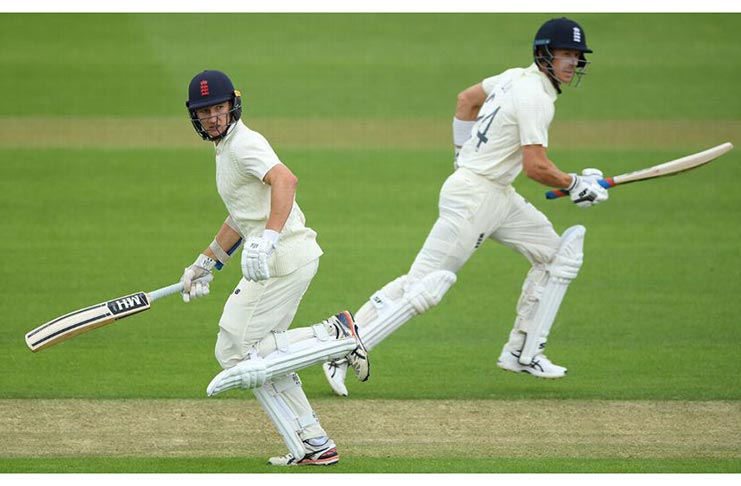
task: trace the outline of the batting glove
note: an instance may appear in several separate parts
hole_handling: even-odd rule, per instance
[[[270,279],[270,273],[268,263],[269,258],[272,254],[277,244],[279,233],[266,229],[261,237],[249,237],[246,241],[242,253],[241,265],[244,278],[251,281],[258,281]]]
[[[571,199],[578,207],[590,207],[601,202],[606,201],[609,197],[608,191],[600,185],[598,181],[604,177],[600,170],[592,168],[583,169],[581,176],[574,174],[569,174],[573,177],[571,186],[568,188]]]
[[[184,302],[188,303],[192,299],[202,297],[209,294],[209,281],[197,280],[209,274],[216,264],[216,261],[200,253],[194,263],[185,269],[181,281],[183,285],[182,297]]]

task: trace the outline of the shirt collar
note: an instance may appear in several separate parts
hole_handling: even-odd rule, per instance
[[[222,144],[227,141],[232,137],[234,133],[240,130],[244,125],[241,119],[229,126],[226,134],[215,144],[217,150],[224,145]]]
[[[558,93],[556,89],[553,84],[549,75],[540,70],[535,62],[527,68],[527,72],[533,72],[537,74],[540,78],[546,93],[553,101],[557,101]]]

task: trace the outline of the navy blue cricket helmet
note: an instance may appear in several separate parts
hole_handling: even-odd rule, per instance
[[[567,49],[579,51],[580,53],[574,77],[569,84],[580,85],[581,79],[586,72],[587,61],[584,53],[593,53],[587,46],[585,33],[578,23],[565,17],[548,20],[538,29],[533,42],[533,56],[536,64],[544,68],[556,90],[561,94],[561,82],[555,75],[553,69],[553,49]]]
[[[185,104],[189,112],[191,121],[197,133],[205,140],[215,141],[224,136],[230,127],[240,119],[242,110],[241,93],[235,89],[229,77],[222,72],[213,70],[205,70],[194,77],[189,84],[188,99]],[[198,109],[226,102],[231,102],[229,127],[220,135],[212,138],[204,129],[196,113]]]
[[[552,49],[569,49],[581,51],[580,60],[578,67],[584,67],[587,63],[584,54],[594,52],[587,47],[585,33],[578,23],[565,17],[555,19],[552,19],[546,22],[540,27],[535,36],[533,44],[533,53],[536,60],[544,59],[549,63],[552,59]]]

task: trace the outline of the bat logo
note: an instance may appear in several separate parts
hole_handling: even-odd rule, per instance
[[[111,313],[114,315],[149,306],[149,302],[145,293],[141,292],[139,293],[125,296],[107,303],[107,306]]]

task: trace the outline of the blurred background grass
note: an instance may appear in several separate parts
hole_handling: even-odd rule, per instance
[[[450,117],[457,92],[482,78],[531,61],[531,44],[535,31],[545,20],[562,14],[249,14],[0,14],[0,41],[5,46],[0,55],[6,74],[0,81],[2,92],[23,103],[2,103],[0,115],[24,116],[36,114],[126,116],[181,116],[189,79],[201,69],[219,69],[228,73],[244,93],[248,116],[392,118],[404,115]],[[558,119],[670,119],[737,120],[741,102],[734,94],[740,59],[737,50],[740,39],[738,14],[584,14],[569,14],[583,25],[589,46],[595,51],[585,84],[566,102],[558,102]]]

